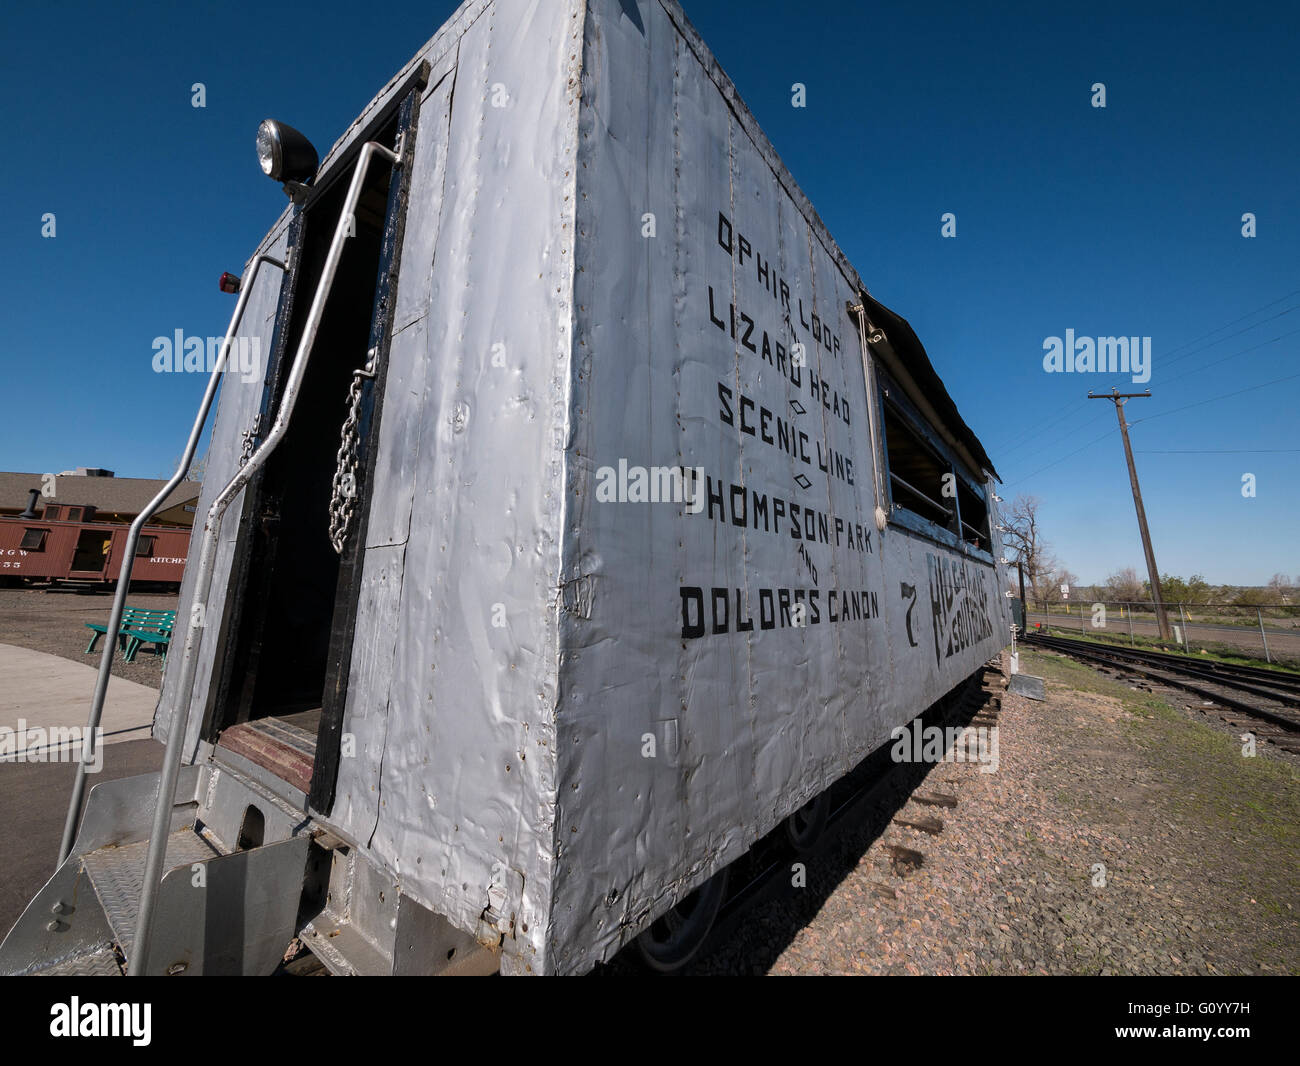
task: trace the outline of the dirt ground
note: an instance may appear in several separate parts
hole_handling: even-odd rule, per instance
[[[93,652],[87,655],[86,648],[93,634],[85,623],[107,624],[113,601],[112,593],[86,593],[70,591],[2,588],[0,592],[0,642],[46,652],[98,668],[105,638],[101,636]],[[114,675],[157,688],[161,686],[162,656],[147,644],[139,650],[134,663],[125,664],[119,651],[114,653],[111,670]],[[175,610],[178,596],[131,592],[126,605],[152,609]]]
[[[742,929],[691,967],[697,973],[855,974],[1297,974],[1300,966],[1300,772],[1296,758],[1259,744],[1255,757],[1244,757],[1236,732],[1053,654],[1022,654],[1021,669],[1048,679],[1046,703],[1002,693],[998,771],[984,774],[974,763],[941,763],[933,768],[921,791],[953,795],[958,805],[949,809],[908,802],[880,829],[848,830],[829,855],[809,865],[806,888],[787,887],[748,916]],[[924,856],[918,869],[900,865],[889,848],[902,845]],[[897,824],[938,818],[943,828],[935,835]]]

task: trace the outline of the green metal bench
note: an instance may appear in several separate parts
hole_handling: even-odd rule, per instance
[[[123,611],[122,621],[117,636],[118,642],[123,651],[123,662],[133,662],[139,647],[146,643],[162,647],[164,666],[175,618],[175,611],[139,608],[127,606]],[[84,623],[95,632],[88,645],[86,654],[92,653],[101,635],[105,635],[108,629],[107,625]]]

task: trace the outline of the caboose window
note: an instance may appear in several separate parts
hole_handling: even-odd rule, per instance
[[[895,384],[885,377],[881,386],[880,409],[882,418],[890,520],[956,548],[960,545],[986,553],[992,553],[989,506],[984,485],[952,452],[947,444]]]
[[[154,548],[155,536],[141,536],[137,544],[135,555],[138,557],[145,557],[152,556]]]
[[[48,520],[60,520],[63,509],[61,505],[46,505],[43,509],[43,516]]]
[[[957,513],[951,489],[953,483],[951,465],[939,455],[910,423],[899,408],[887,400],[884,404],[885,443],[888,460],[890,491],[894,506],[904,508],[956,533]]]
[[[43,529],[26,528],[20,543],[20,549],[28,551],[42,551],[43,547],[48,531]]]
[[[957,481],[957,499],[963,541],[985,551],[990,551],[988,508],[982,490],[959,475]]]

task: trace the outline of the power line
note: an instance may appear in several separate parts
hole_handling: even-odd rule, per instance
[[[1172,359],[1167,358],[1169,354],[1180,350],[1180,348],[1171,349],[1169,353],[1165,353],[1164,361],[1166,366],[1207,350],[1212,347],[1222,342],[1250,331],[1278,318],[1285,316],[1300,308],[1300,304],[1295,307],[1287,308],[1277,314],[1261,320],[1236,332],[1217,339],[1201,347]]]
[[[1082,401],[1069,401],[1045,417],[1027,427],[1019,426],[1012,429],[1009,435],[1004,438],[994,438],[1002,442],[993,445],[994,450],[1009,450],[1013,442],[1017,443],[1027,436],[1031,436],[1039,429],[1054,422],[1062,412]]]
[[[1166,355],[1172,354],[1199,342],[1252,316],[1292,297],[1300,294],[1300,288],[1273,300],[1226,323],[1209,331],[1201,336],[1169,350]]]
[[[1028,480],[1070,458],[1094,444],[1109,436],[1109,429],[1106,432],[1088,442],[1079,448],[1037,470],[1030,474],[1007,484],[1006,489]]]
[[[1300,294],[1299,288],[1267,303],[1164,353],[1161,361],[1168,365],[1205,350],[1223,341],[1287,314],[1299,308],[1289,308],[1233,334],[1218,339],[1203,347],[1171,360],[1167,359],[1168,355],[1181,351],[1282,302]],[[1066,417],[1071,418],[1082,410],[1081,404],[1085,401],[1072,401],[1062,405],[1044,418],[1033,423],[1029,428],[1019,427],[1003,438],[994,438],[996,442],[989,447],[993,451],[1010,451],[1019,447],[1047,426],[1057,423],[1062,413],[1073,407],[1073,411]],[[1287,333],[1278,337],[1211,363],[1173,379],[1177,380],[1239,355],[1291,335]],[[1098,420],[1094,418],[1072,429],[1078,431]]]
[[[1256,385],[1213,397],[1139,419],[1129,425],[1134,426],[1140,423],[1169,415],[1238,395],[1253,391],[1300,377],[1300,373],[1296,373]]]
[[[1192,369],[1169,380],[1175,382],[1214,366],[1281,340],[1300,332],[1300,327],[1270,339]],[[1162,385],[1171,383],[1162,379]]]
[[[1262,454],[1293,453],[1300,452],[1300,449],[1234,449],[1230,450],[1216,449],[1208,449],[1204,450],[1138,450],[1135,454]]]
[[[1201,401],[1142,418],[1130,423],[1130,428],[1143,422],[1214,402],[1217,400],[1239,395],[1300,377],[1300,373],[1297,373]],[[1024,482],[1078,454],[1109,435],[1107,432],[1028,475],[1006,484],[1007,489]],[[1278,449],[1270,451],[1281,453],[1300,451],[1300,449]],[[1243,451],[1258,451],[1255,449],[1247,449]]]

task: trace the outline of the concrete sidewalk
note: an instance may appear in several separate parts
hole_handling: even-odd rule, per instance
[[[97,674],[97,668],[46,653],[0,643],[0,730],[16,731],[21,721],[30,734],[34,730],[85,728]],[[114,676],[110,677],[101,725],[105,744],[148,739],[159,693],[156,689]]]

